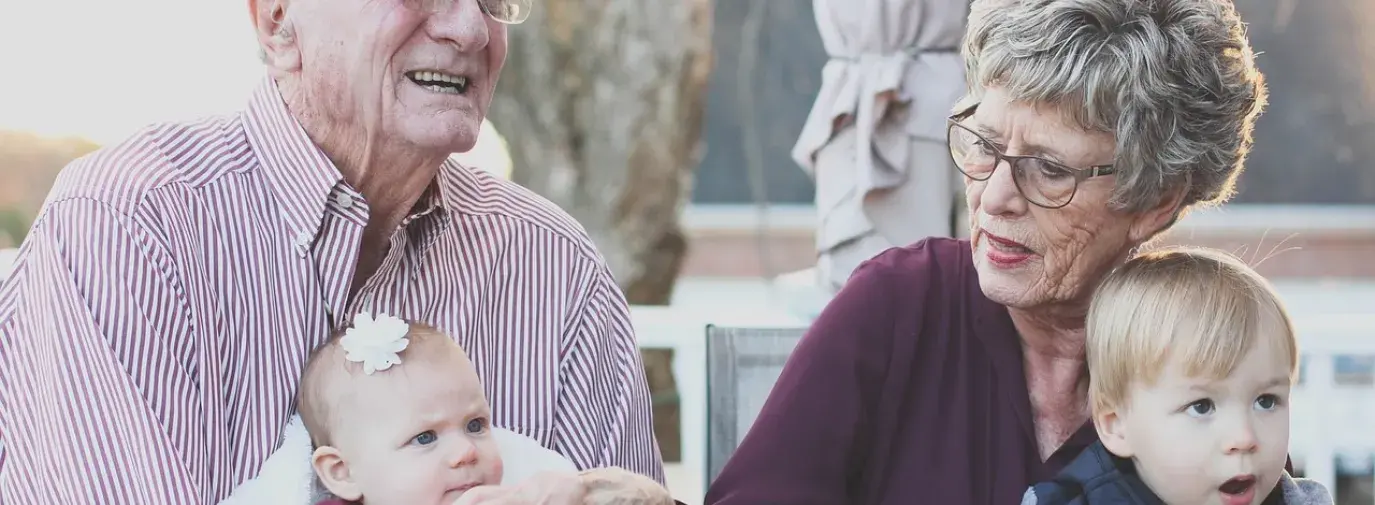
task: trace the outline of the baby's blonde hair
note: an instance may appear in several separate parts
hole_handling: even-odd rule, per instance
[[[1259,343],[1278,346],[1282,356],[1288,357],[1290,381],[1297,377],[1298,349],[1289,315],[1270,283],[1235,256],[1216,250],[1196,248],[1170,248],[1138,255],[1108,276],[1094,294],[1087,319],[1087,359],[1090,372],[1089,401],[1095,415],[1125,405],[1133,382],[1153,384],[1169,359],[1180,359],[1184,373],[1190,376],[1217,379],[1229,376],[1247,352]]]
[[[346,330],[337,330],[328,340],[313,351],[307,360],[298,389],[297,410],[310,436],[313,447],[332,445],[332,424],[334,420],[333,404],[339,401],[347,392],[347,385],[342,383],[349,376],[362,373],[360,365],[344,360],[345,352],[339,342]],[[407,338],[410,344],[398,354],[404,362],[397,367],[406,367],[405,362],[417,358],[424,359],[435,354],[438,345],[455,345],[452,339],[436,328],[422,323],[408,322]]]

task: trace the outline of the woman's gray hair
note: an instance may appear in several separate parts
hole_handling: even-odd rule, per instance
[[[1265,105],[1267,93],[1240,19],[1230,0],[973,0],[963,51],[967,68],[969,101],[979,100],[988,85],[1003,88],[1015,101],[1055,105],[1082,129],[1113,133],[1116,137],[1117,186],[1111,202],[1114,207],[1131,212],[1153,207],[1172,191],[1184,190],[1181,210],[1197,204],[1218,204],[1230,198],[1250,147],[1254,122]]]

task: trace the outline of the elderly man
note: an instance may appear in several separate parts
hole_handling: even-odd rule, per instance
[[[520,22],[529,3],[512,0],[249,0],[250,11],[269,74],[238,115],[147,128],[132,138],[74,162],[59,177],[0,295],[0,503],[210,504],[259,472],[293,410],[294,391],[308,351],[362,310],[429,322],[456,337],[469,352],[486,386],[495,422],[555,450],[581,469],[616,466],[662,481],[662,465],[651,427],[649,397],[625,300],[590,240],[576,222],[552,204],[521,188],[447,159],[473,146],[507,54],[506,23]],[[544,496],[552,503],[574,502],[581,491],[574,476],[553,475],[530,481],[509,495]]]

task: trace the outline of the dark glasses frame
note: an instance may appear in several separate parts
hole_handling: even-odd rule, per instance
[[[1013,180],[1023,198],[1029,202],[1042,208],[1056,209],[1066,207],[1073,199],[1081,182],[1089,178],[1115,174],[1116,170],[1112,164],[1098,165],[1083,169],[1076,169],[1054,161],[1037,156],[1023,156],[1006,154],[987,138],[961,123],[977,110],[979,103],[975,103],[947,118],[947,149],[955,166],[960,173],[971,180],[984,181],[989,180],[1005,160],[1014,172]],[[1032,188],[1040,198],[1032,198],[1022,185],[1025,178],[1017,176],[1023,169],[1019,163],[1024,160],[1030,160],[1051,165],[1063,170],[1074,178],[1074,187],[1064,202],[1057,204],[1044,203],[1038,200],[1046,199],[1039,189]],[[971,174],[964,169],[960,160],[956,158],[953,132],[957,128],[973,136],[985,144],[994,157],[994,167],[986,173],[978,175]]]

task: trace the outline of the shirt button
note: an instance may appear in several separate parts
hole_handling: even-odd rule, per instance
[[[303,251],[309,247],[312,237],[308,234],[304,232],[297,234],[295,241],[297,248]]]
[[[342,208],[346,210],[350,209],[354,203],[354,198],[350,195],[346,193],[339,193],[336,198],[336,203]]]

